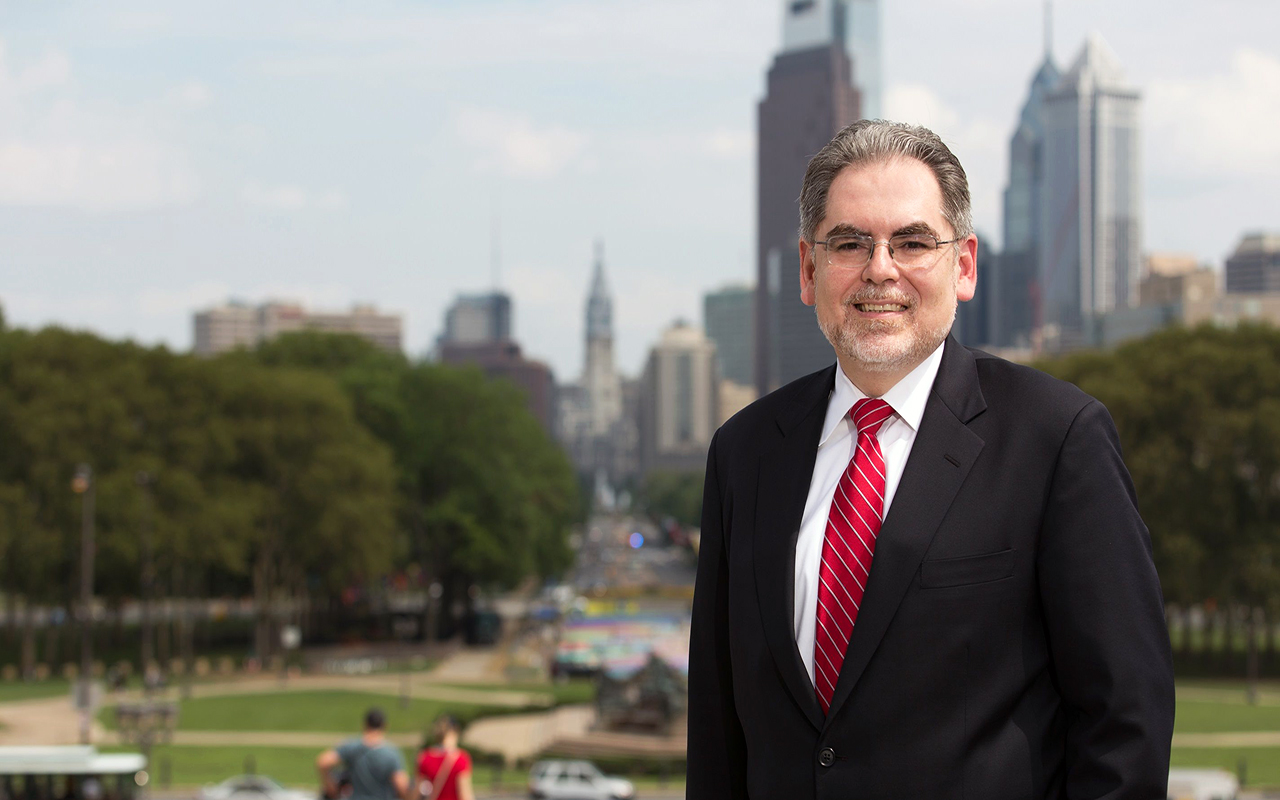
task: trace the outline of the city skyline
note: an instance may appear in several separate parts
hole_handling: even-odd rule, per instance
[[[602,237],[608,246],[619,370],[637,376],[650,346],[675,317],[697,320],[704,292],[752,280],[755,190],[753,111],[764,93],[764,75],[781,42],[782,4],[699,1],[594,5],[578,2],[376,5],[356,16],[286,4],[265,9],[241,5],[171,8],[163,4],[9,9],[0,59],[0,235],[5,239],[0,298],[10,325],[56,324],[188,349],[191,313],[237,296],[256,303],[279,298],[327,309],[368,302],[405,318],[405,349],[421,356],[439,333],[444,310],[457,294],[493,289],[490,249],[495,216],[501,222],[499,284],[519,309],[514,335],[530,356],[550,362],[560,380],[572,380],[583,360],[580,310],[589,288],[592,241]],[[1060,62],[1079,48],[1089,30],[1100,30],[1143,95],[1145,250],[1187,251],[1220,267],[1245,231],[1277,228],[1269,188],[1280,175],[1280,145],[1257,135],[1280,118],[1280,58],[1265,33],[1280,23],[1274,3],[1229,0],[1207,20],[1190,3],[1056,4],[1053,45]],[[1000,196],[1007,174],[1006,146],[1028,83],[1043,55],[1041,2],[884,3],[882,67],[886,115],[933,126],[952,145],[970,173],[979,233],[998,243]],[[932,21],[928,32],[910,27],[920,17]]]

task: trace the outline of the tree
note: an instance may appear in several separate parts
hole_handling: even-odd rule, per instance
[[[393,450],[399,475],[400,517],[409,535],[409,556],[423,564],[428,578],[443,583],[447,603],[473,583],[509,586],[531,575],[552,575],[571,564],[566,531],[578,508],[577,484],[565,455],[526,409],[518,389],[508,382],[488,380],[477,370],[411,363],[355,337],[309,332],[287,335],[260,347],[254,355],[261,363],[315,369],[330,375],[345,389],[362,423]]]
[[[1154,555],[1168,602],[1191,605],[1213,596],[1243,604],[1249,610],[1250,676],[1257,677],[1256,608],[1280,609],[1280,399],[1280,331],[1266,326],[1247,325],[1232,330],[1210,327],[1166,330],[1108,353],[1079,354],[1042,365],[1105,402],[1116,422],[1144,517],[1152,533]]]
[[[700,471],[653,471],[645,477],[641,487],[641,503],[651,518],[660,525],[665,518],[673,518],[683,526],[694,528],[700,526],[704,473]]]

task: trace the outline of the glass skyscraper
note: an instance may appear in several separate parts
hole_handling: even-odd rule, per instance
[[[1142,216],[1139,147],[1140,92],[1126,83],[1119,61],[1098,34],[1091,34],[1075,60],[1044,100],[1043,203],[1040,216],[1039,269],[1040,319],[1044,348],[1058,351],[1087,344],[1094,317],[1136,303],[1140,266]]]

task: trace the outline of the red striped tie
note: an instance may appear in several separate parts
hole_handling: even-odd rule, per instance
[[[895,412],[886,402],[879,399],[865,398],[855,403],[849,414],[857,429],[856,452],[838,483],[829,514],[819,576],[814,662],[815,688],[824,713],[828,712],[846,650],[862,599],[882,519],[885,484],[885,468],[882,452],[876,435],[880,427]]]

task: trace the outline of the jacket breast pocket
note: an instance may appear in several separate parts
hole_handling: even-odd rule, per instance
[[[928,560],[922,561],[920,584],[923,589],[954,587],[994,582],[1012,576],[1016,562],[1014,549],[1007,549],[999,552],[949,559]]]

